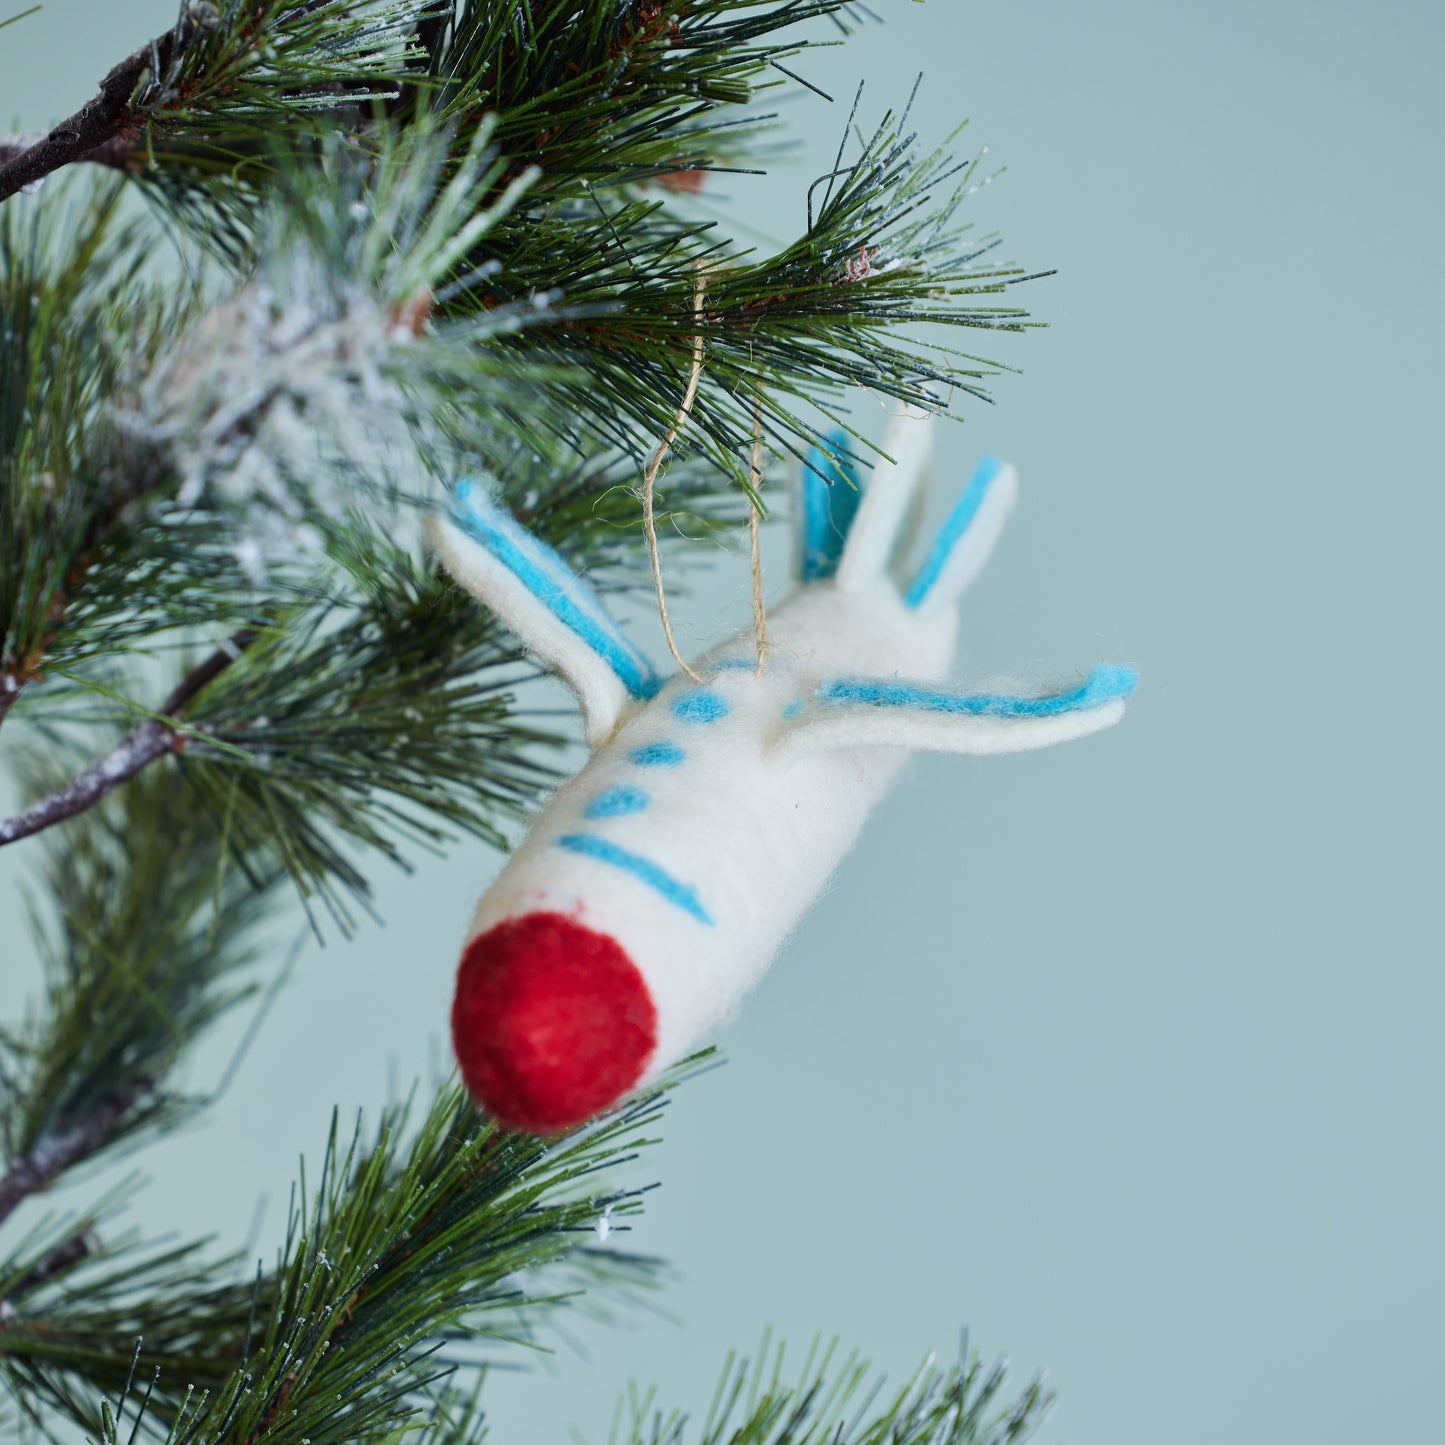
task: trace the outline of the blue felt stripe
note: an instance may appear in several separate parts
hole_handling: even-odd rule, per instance
[[[911,609],[920,606],[936,584],[955,549],[974,521],[989,490],[1003,471],[1003,464],[997,457],[985,455],[941,530],[929,554],[906,595],[905,602]]]
[[[682,883],[652,861],[630,852],[595,834],[583,833],[563,836],[557,840],[558,847],[589,857],[631,874],[671,903],[706,925],[712,926],[714,921],[703,906],[692,888]]]
[[[1086,709],[1131,696],[1138,684],[1138,674],[1131,668],[1113,666],[1096,667],[1083,684],[1067,691],[1042,696],[970,695],[943,693],[896,682],[867,679],[840,679],[821,684],[814,695],[823,704],[910,708],[922,711],[979,716],[1016,717],[1050,717]]]
[[[700,688],[690,690],[677,697],[671,704],[671,712],[678,719],[689,723],[706,724],[721,720],[730,714],[731,706],[725,697],[712,689]]]
[[[597,595],[550,546],[521,527],[511,515],[491,501],[483,489],[465,481],[454,487],[454,518],[462,529],[508,568],[536,598],[610,666],[634,698],[649,699],[660,689],[662,683],[646,659],[626,638]]]
[[[835,575],[862,496],[857,471],[843,455],[848,445],[848,438],[842,431],[836,430],[827,437],[828,448],[841,460],[836,460],[818,445],[811,449],[803,474],[800,566],[802,581],[809,582],[825,580]]]
[[[644,767],[665,767],[678,766],[685,760],[686,754],[682,748],[670,742],[662,741],[640,746],[632,750],[628,757],[634,764]]]
[[[651,799],[649,794],[641,788],[622,786],[605,790],[590,801],[585,810],[585,816],[590,819],[604,819],[632,815],[643,811],[650,805]]]

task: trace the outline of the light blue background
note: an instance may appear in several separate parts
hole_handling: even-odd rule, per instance
[[[644,1318],[625,1331],[576,1324],[587,1358],[563,1352],[552,1375],[498,1376],[491,1393],[497,1440],[556,1441],[574,1423],[596,1441],[627,1378],[661,1385],[666,1403],[702,1408],[727,1348],[752,1346],[765,1322],[796,1343],[835,1330],[897,1373],[971,1323],[980,1348],[1011,1353],[1020,1378],[1045,1365],[1062,1401],[1043,1438],[1075,1445],[1439,1439],[1445,1185],[1439,907],[1442,329],[1440,158],[1445,9],[1429,3],[1130,3],[879,3],[890,23],[803,66],[841,97],[866,72],[865,119],[927,72],[916,121],[930,142],[964,116],[1010,174],[976,199],[979,222],[1003,230],[1011,257],[1061,273],[1026,290],[1050,330],[999,351],[1028,370],[944,436],[944,493],[989,449],[1020,465],[1024,501],[992,568],[969,600],[962,674],[1050,673],[1104,659],[1137,665],[1145,684],[1125,724],[1102,739],[1019,759],[920,759],[725,1041],[730,1064],[680,1095],[647,1173],[666,1181],[628,1243],[668,1256],[681,1276],[664,1299],[681,1325]],[[262,1241],[278,1231],[297,1153],[318,1151],[333,1102],[348,1111],[441,1058],[454,947],[496,860],[470,844],[414,879],[381,879],[386,928],[303,957],[287,1000],[209,1123],[146,1154],[145,1225],[245,1237],[259,1193],[270,1194]],[[60,0],[0,37],[6,104],[33,128],[74,108],[113,60],[170,18],[165,0],[119,6]],[[780,239],[801,227],[803,180],[829,163],[843,111],[806,97],[784,112],[806,139],[806,167],[731,192],[733,217]],[[678,604],[689,643],[746,620],[745,563],[725,557],[702,594]],[[6,929],[3,1013],[31,975]],[[20,848],[4,855],[4,897],[14,900]],[[195,1082],[222,1065],[219,1041]]]

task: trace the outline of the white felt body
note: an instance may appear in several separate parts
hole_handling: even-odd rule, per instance
[[[577,776],[558,790],[477,910],[468,940],[507,919],[541,911],[558,912],[619,941],[642,973],[658,1013],[658,1044],[645,1076],[651,1078],[695,1049],[756,984],[801,916],[816,900],[908,754],[904,748],[880,746],[778,749],[792,711],[822,677],[859,673],[936,680],[947,671],[956,623],[951,609],[909,613],[890,583],[846,591],[829,582],[805,589],[769,617],[773,648],[763,677],[753,671],[753,638],[746,635],[698,664],[707,689],[728,704],[727,716],[707,723],[677,717],[673,705],[700,690],[688,677],[675,678],[653,701],[633,711]],[[704,922],[636,876],[608,861],[570,851],[558,840],[579,835],[598,837],[654,864],[692,891],[711,921]],[[585,815],[592,801],[614,788],[643,789],[650,803],[638,813],[596,820]],[[636,749],[669,743],[686,753],[679,764],[645,766],[632,759]]]

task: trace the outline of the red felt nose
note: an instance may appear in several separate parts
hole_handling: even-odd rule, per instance
[[[638,1081],[656,1044],[656,1010],[641,973],[618,942],[557,913],[535,913],[502,922],[472,941],[462,957],[452,1015],[454,1047],[467,1089],[489,1114],[507,1128],[545,1135],[582,1123],[623,1096]]]

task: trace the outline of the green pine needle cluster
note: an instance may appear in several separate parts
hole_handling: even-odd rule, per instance
[[[172,137],[227,135],[267,137],[278,124],[335,110],[340,96],[352,105],[392,97],[398,85],[415,76],[426,55],[416,36],[418,23],[442,7],[399,0],[325,0],[305,5],[276,0],[183,0],[173,29],[150,42],[145,66],[129,99],[125,122],[156,144]]]
[[[197,1240],[163,1245],[125,1233],[126,1188],[104,1178],[118,1157],[204,1110],[208,1097],[182,1091],[183,1065],[219,1018],[248,1007],[258,1028],[283,979],[277,939],[298,896],[314,931],[346,934],[368,910],[375,861],[407,867],[465,837],[501,848],[557,774],[571,732],[540,706],[535,665],[429,561],[418,522],[462,478],[480,479],[606,594],[651,590],[638,489],[661,438],[677,429],[656,498],[666,566],[684,588],[697,543],[738,536],[831,417],[865,467],[873,444],[848,421],[856,390],[931,408],[980,399],[994,367],[941,328],[1015,332],[1031,325],[1011,292],[1026,277],[968,219],[979,158],[917,148],[905,106],[864,130],[840,107],[838,161],[800,197],[801,234],[772,255],[740,244],[695,204],[713,175],[753,170],[775,149],[774,95],[806,85],[807,52],[872,15],[842,0],[185,0],[174,25],[117,62],[93,99],[48,134],[0,139],[0,759],[20,801],[0,822],[0,845],[35,850],[26,906],[44,973],[39,998],[0,1032],[0,1431],[21,1438],[214,1445],[475,1444],[484,1436],[479,1358],[541,1343],[556,1309],[621,1307],[658,1281],[659,1265],[607,1241],[642,1205],[634,1163],[658,1116],[659,1093],[560,1142],[502,1134],[449,1084],[371,1127],[332,1128],[318,1172],[297,1181],[286,1240],[260,1271]],[[880,1397],[857,1362],[812,1357],[792,1384],[767,1348],[755,1368],[732,1364],[700,1430],[634,1396],[614,1422],[613,1445],[1017,1445],[1040,1418],[1042,1391],[1000,1405],[1001,1378],[968,1360]],[[94,1165],[103,1178],[95,1204],[47,1214],[44,1195]],[[756,429],[772,475],[760,498],[749,474]],[[7,31],[6,60],[24,52],[24,26]]]
[[[644,1146],[663,1099],[655,1094],[560,1144],[506,1134],[481,1119],[458,1089],[442,1089],[418,1126],[408,1129],[406,1107],[390,1110],[374,1130],[332,1128],[317,1179],[299,1178],[276,1265],[247,1274],[236,1259],[209,1260],[202,1245],[87,1250],[27,1288],[43,1252],[35,1247],[0,1266],[15,1316],[6,1327],[0,1369],[22,1406],[41,1401],[107,1440],[140,1422],[148,1433],[176,1442],[281,1440],[330,1445],[391,1438],[421,1427],[438,1402],[455,1405],[452,1377],[482,1349],[537,1345],[550,1316],[585,1290],[601,1288],[617,1304],[657,1283],[657,1261],[596,1242],[599,1219],[622,1231],[641,1207],[639,1191],[616,1183],[614,1172]]]
[[[0,1036],[5,1091],[0,1121],[7,1158],[22,1158],[82,1138],[95,1117],[113,1118],[113,1125],[85,1151],[89,1158],[177,1117],[186,1102],[168,1092],[165,1082],[186,1049],[218,1016],[247,999],[256,987],[257,925],[264,915],[277,867],[250,876],[229,866],[222,834],[179,772],[152,768],[78,822],[50,847],[45,893],[51,915],[34,918],[47,984],[41,1008],[29,1025]]]
[[[654,1393],[632,1393],[620,1406],[607,1445],[1020,1445],[1033,1435],[1053,1400],[1038,1380],[1014,1400],[1002,1400],[1005,1374],[1001,1366],[985,1368],[964,1343],[957,1365],[940,1369],[931,1358],[905,1385],[890,1392],[857,1354],[837,1362],[837,1344],[814,1345],[794,1380],[785,1373],[784,1347],[772,1348],[766,1334],[755,1363],[732,1356],[726,1364],[707,1415],[695,1430],[687,1414],[665,1414],[654,1405]]]

